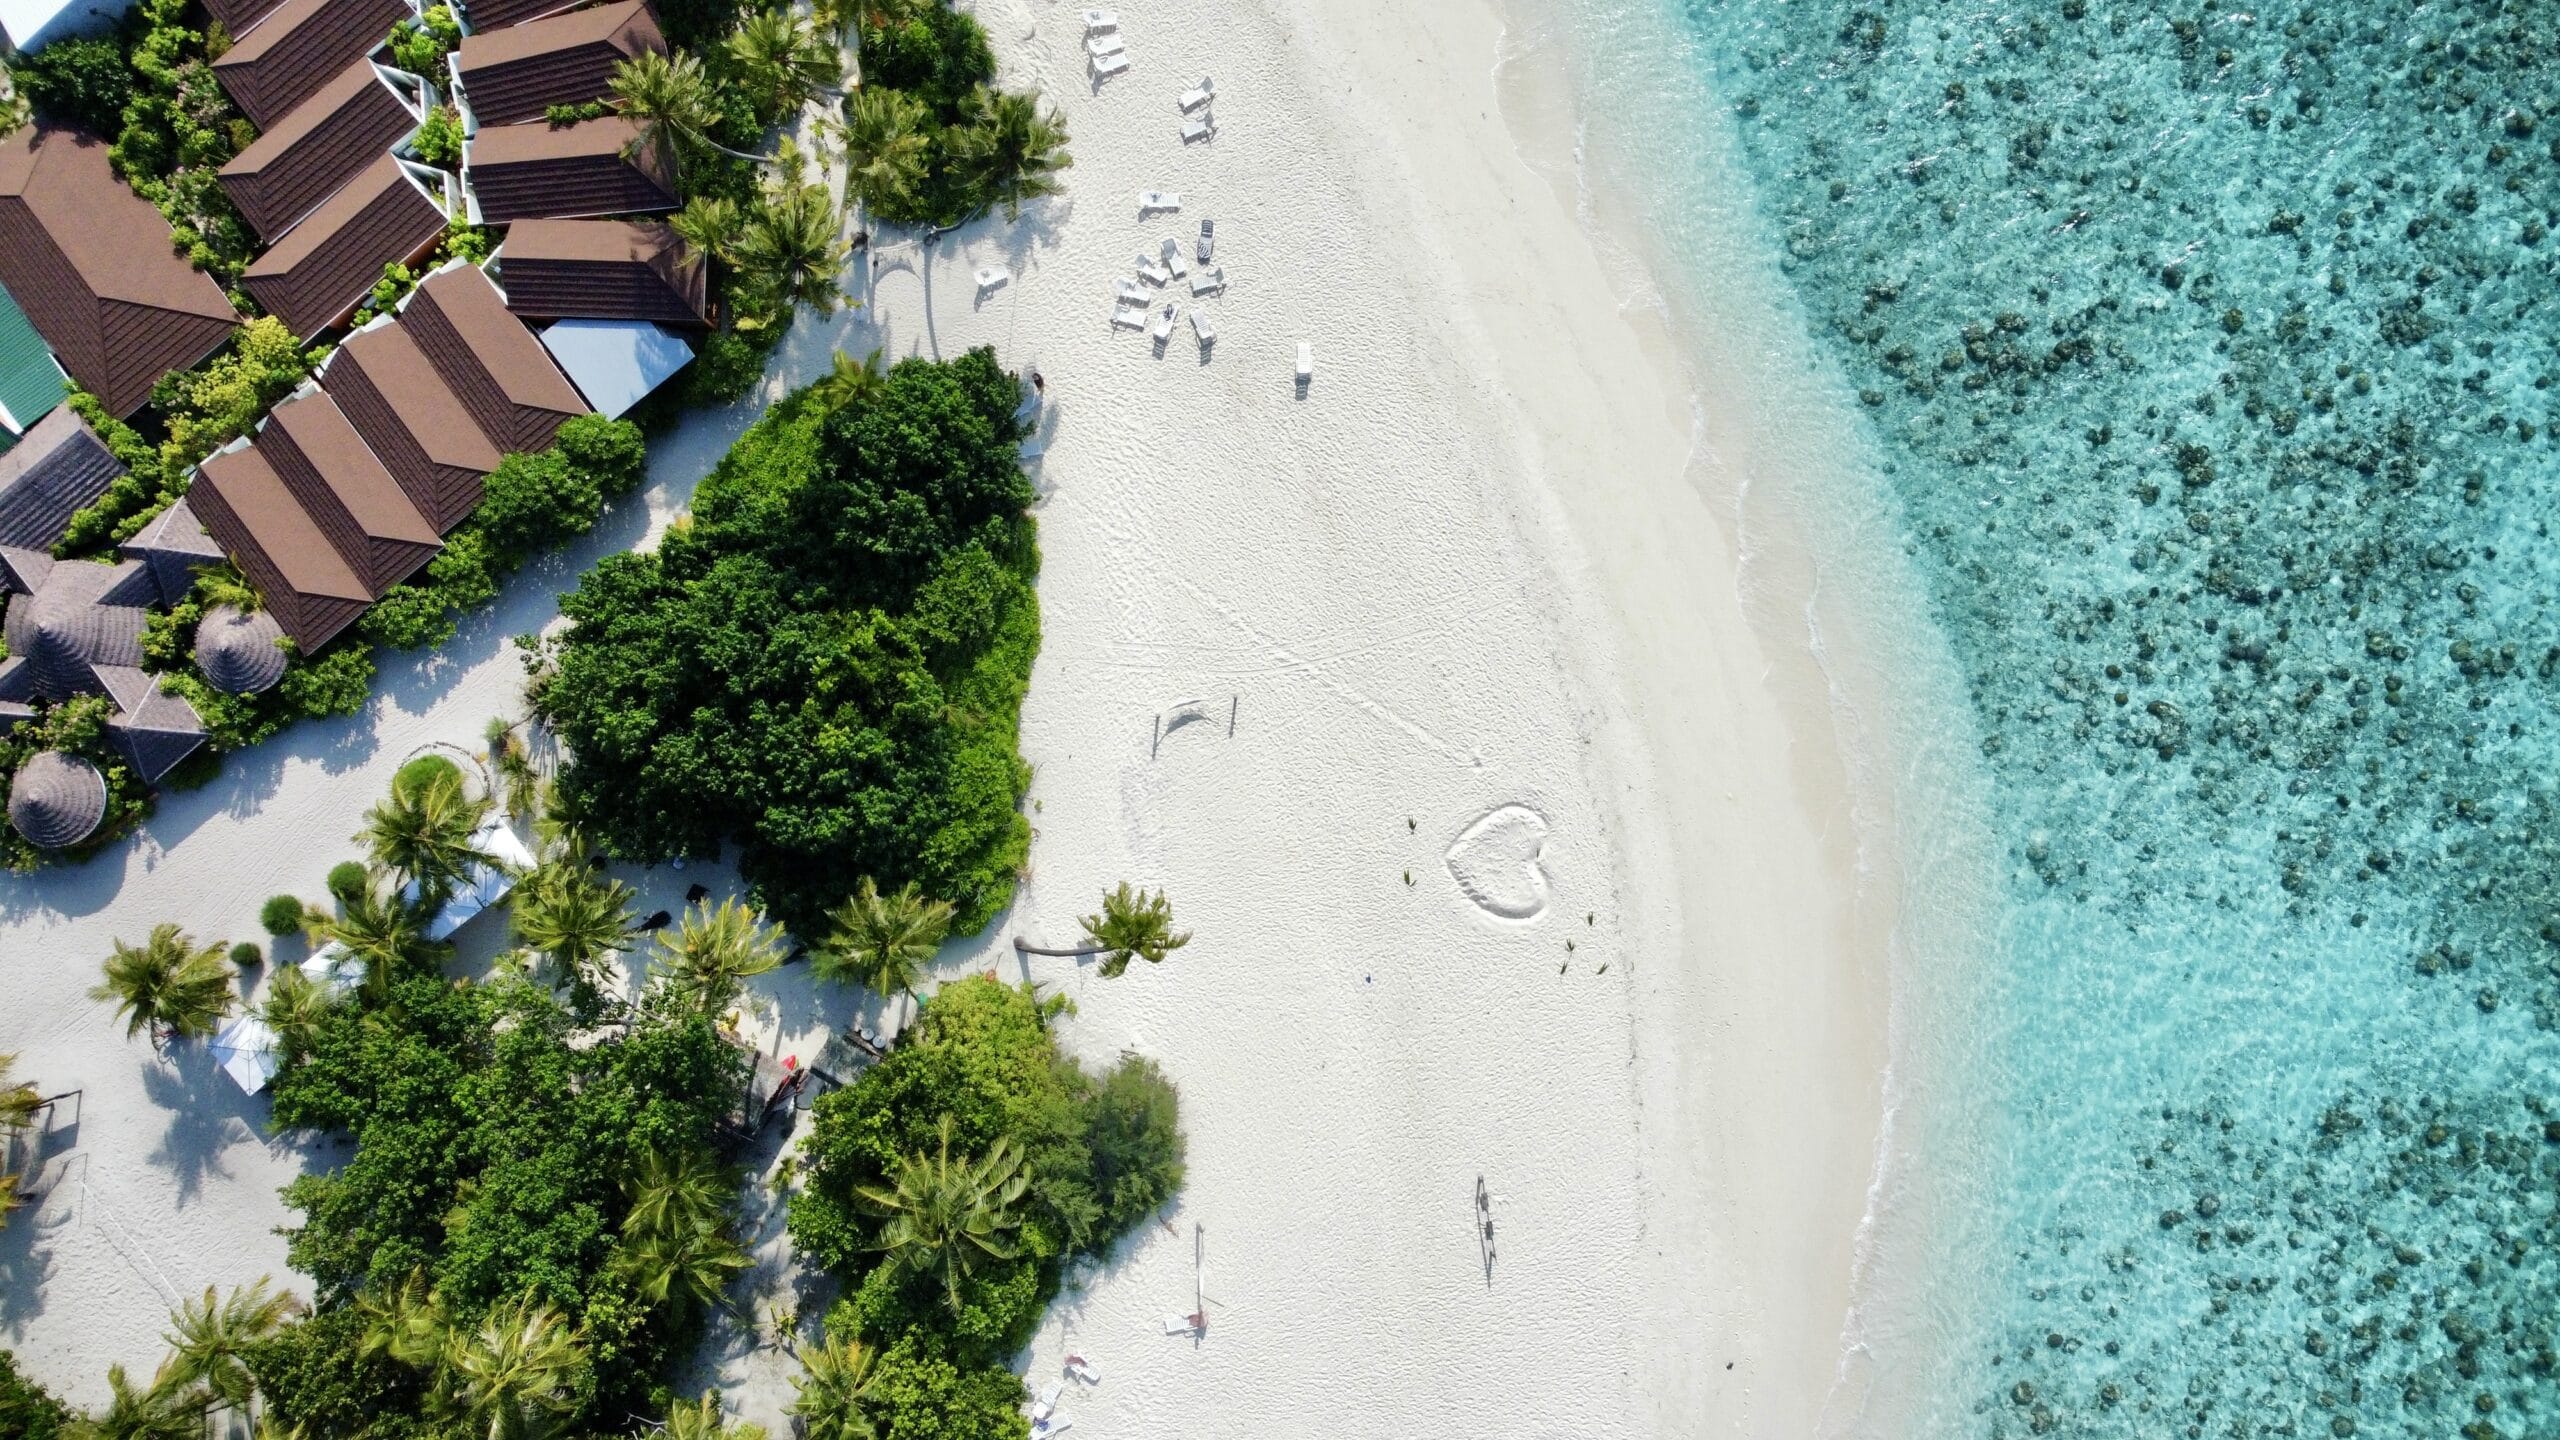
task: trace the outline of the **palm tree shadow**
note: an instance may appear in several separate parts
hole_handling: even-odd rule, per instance
[[[175,1208],[185,1209],[203,1189],[207,1180],[228,1181],[234,1178],[225,1153],[243,1143],[267,1146],[276,1143],[263,1138],[270,1105],[262,1098],[246,1095],[216,1066],[209,1048],[199,1042],[180,1042],[165,1063],[151,1063],[143,1072],[144,1091],[152,1103],[169,1112],[169,1124],[147,1160],[175,1178]]]

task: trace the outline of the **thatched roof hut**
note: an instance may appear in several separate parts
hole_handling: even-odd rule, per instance
[[[62,849],[79,844],[94,835],[105,816],[108,794],[103,776],[90,761],[50,749],[36,754],[19,767],[11,783],[8,810],[11,823],[28,842],[44,849]]]

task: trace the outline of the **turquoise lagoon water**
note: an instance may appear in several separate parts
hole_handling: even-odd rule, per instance
[[[1843,1405],[1858,1431],[1937,1436],[2557,1436],[2560,1428],[2560,540],[2560,3],[2174,5],[2071,0],[2005,10],[1952,1],[1560,0],[1585,80],[1587,161],[1637,185],[1666,290],[1747,272],[1700,207],[1743,208],[1816,366],[1854,420],[1857,454],[1942,642],[1990,831],[1983,917],[1959,946],[1906,957],[1899,1166],[1967,1173],[1879,1193],[1935,1193],[1945,1211],[1918,1242],[1882,1223],[1856,1335],[1881,1402]],[[1966,999],[1932,1007],[1933,962]],[[1925,829],[1927,794],[1904,794],[1903,814]]]

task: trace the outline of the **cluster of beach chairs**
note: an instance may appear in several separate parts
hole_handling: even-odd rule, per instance
[[[1063,1381],[1052,1380],[1039,1394],[1031,1406],[1029,1414],[1031,1440],[1047,1440],[1070,1429],[1073,1423],[1055,1411],[1064,1387]],[[1088,1385],[1099,1385],[1101,1377],[1098,1371],[1081,1355],[1068,1355],[1065,1362],[1065,1375]]]
[[[1127,71],[1131,64],[1115,10],[1085,9],[1081,12],[1087,30],[1085,45],[1089,70],[1097,82]]]
[[[1215,221],[1203,218],[1188,262],[1180,238],[1166,237],[1155,252],[1138,251],[1135,276],[1117,282],[1112,323],[1117,327],[1146,331],[1160,350],[1168,344],[1177,323],[1177,303],[1163,297],[1176,291],[1177,282],[1187,285],[1194,302],[1188,318],[1205,359],[1218,338],[1212,321],[1197,302],[1224,291],[1227,283],[1223,267],[1212,263],[1215,253]],[[1140,218],[1181,211],[1181,196],[1176,192],[1142,191],[1139,198]]]

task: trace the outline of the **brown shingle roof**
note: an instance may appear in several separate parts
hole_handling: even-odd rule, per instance
[[[509,308],[520,316],[543,319],[572,318],[633,319],[700,327],[708,324],[706,277],[702,259],[664,223],[609,220],[530,220],[512,226],[498,261]]]
[[[415,128],[419,118],[365,58],[354,61],[219,171],[221,184],[261,239],[271,243]]]
[[[0,142],[0,284],[5,286],[70,375],[120,417],[140,408],[161,375],[199,362],[226,341],[239,318],[214,282],[172,251],[167,221],[110,172],[105,143],[65,128],[30,127]]]
[[[411,13],[403,0],[285,0],[244,32],[213,65],[215,75],[244,114],[262,129],[280,124],[294,108],[329,84],[350,62],[368,54],[385,41],[396,21]]]
[[[355,310],[389,265],[416,259],[432,247],[444,232],[447,217],[438,201],[430,198],[397,160],[386,153],[294,228],[243,273],[240,286],[300,337],[308,338],[340,322]]]
[[[478,504],[486,474],[497,466],[501,454],[401,324],[375,324],[351,337],[331,357],[321,382],[413,502],[440,533],[450,532]]]
[[[324,393],[312,389],[275,407],[255,443],[276,473],[375,598],[415,572],[441,548],[440,537],[357,432],[336,402]]]
[[[235,39],[246,34],[259,22],[279,6],[284,0],[207,0],[207,8]]]
[[[188,496],[202,522],[264,598],[267,607],[304,655],[311,654],[360,616],[371,598],[366,588],[255,446],[241,446],[206,459]]]
[[[506,309],[504,299],[482,271],[466,264],[456,264],[429,277],[413,294],[399,322],[493,442],[502,450],[531,453],[549,446],[562,422],[590,410],[531,331]]]
[[[476,121],[483,125],[509,124],[541,118],[548,106],[582,104],[607,97],[615,63],[649,51],[664,52],[667,46],[644,0],[624,1],[501,29],[485,29],[464,39],[455,58],[461,86]]]
[[[636,122],[620,116],[609,116],[561,127],[538,122],[483,127],[467,147],[464,173],[487,223],[503,223],[526,218],[565,218],[653,213],[676,209],[678,202],[662,161],[654,151],[633,150],[641,130]]]
[[[584,0],[466,0],[462,10],[475,32],[486,32],[519,25],[576,8]]]

